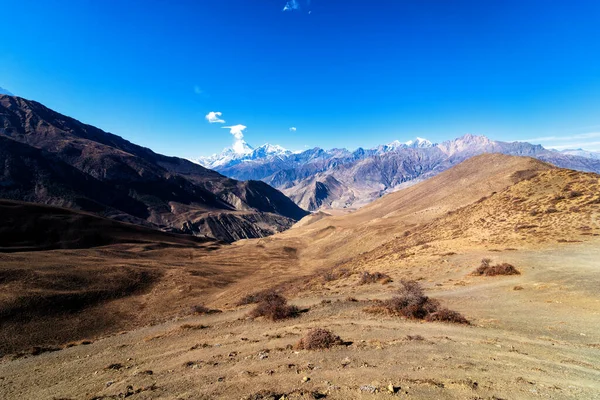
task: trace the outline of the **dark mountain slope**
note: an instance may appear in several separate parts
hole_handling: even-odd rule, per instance
[[[260,213],[261,229],[241,229],[241,233],[231,232],[233,237],[249,237],[250,232],[264,236],[287,228],[307,214],[280,192],[263,183],[237,181],[183,159],[157,154],[148,149],[131,143],[119,137],[55,112],[36,102],[16,97],[0,96],[0,135],[42,151],[37,158],[37,164],[42,164],[40,157],[48,160],[45,167],[59,160],[77,170],[87,178],[90,184],[110,198],[115,197],[122,200],[109,202],[100,195],[82,192],[85,182],[81,187],[71,188],[70,183],[57,176],[43,180],[35,187],[60,186],[70,188],[91,201],[102,205],[90,208],[85,204],[46,198],[43,190],[33,197],[18,197],[15,193],[9,198],[62,205],[95,212],[108,216],[133,221],[139,217],[162,229],[212,236],[226,240],[232,235],[220,236],[221,229],[209,229],[207,225],[201,223],[203,213],[229,213],[228,221],[243,219],[243,225],[247,224],[248,213]],[[22,178],[13,167],[3,180],[18,183]],[[18,148],[11,146],[13,150],[24,151],[25,147]],[[236,229],[236,223],[229,225],[227,229]],[[132,211],[132,204],[139,206]],[[235,214],[244,211],[243,216]],[[96,184],[101,181],[105,186]],[[107,208],[116,208],[117,212]]]
[[[4,200],[0,200],[0,220],[4,222],[0,226],[0,252],[34,251],[53,249],[67,249],[88,248],[119,243],[141,243],[160,244],[172,246],[195,246],[201,244],[218,245],[218,243],[208,239],[186,235],[165,233],[149,228],[120,222],[64,208],[29,203]]]

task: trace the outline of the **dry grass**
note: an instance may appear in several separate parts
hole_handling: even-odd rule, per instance
[[[487,276],[510,275],[520,275],[520,273],[515,267],[510,264],[506,263],[491,265],[491,260],[486,258],[482,260],[481,265],[471,274],[478,276]]]
[[[442,308],[438,300],[432,299],[425,295],[421,286],[418,282],[402,280],[398,295],[388,300],[382,301],[376,301],[375,305],[364,310],[373,313],[385,313],[412,319],[431,321],[453,322],[454,323],[469,324],[468,320],[459,313],[446,308]]]
[[[330,348],[337,345],[343,345],[344,343],[339,336],[334,335],[331,331],[321,328],[316,328],[311,330],[302,338],[299,341],[295,346],[296,349],[301,350],[321,350]]]

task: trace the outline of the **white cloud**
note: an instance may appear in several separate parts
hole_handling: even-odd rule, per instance
[[[216,112],[210,111],[205,117],[205,118],[208,122],[212,124],[215,123],[225,123],[225,120],[221,119],[222,113],[220,112]]]
[[[244,135],[243,132],[247,127],[243,125],[239,124],[238,125],[221,127],[225,129],[230,129],[230,133],[237,139],[239,140],[243,139]]]
[[[283,11],[289,11],[298,10],[300,7],[298,0],[291,0],[287,2],[283,9]]]
[[[291,132],[296,132],[297,130],[297,128],[295,127],[290,127],[289,130]]]
[[[245,141],[243,140],[244,136],[243,132],[247,127],[243,125],[239,124],[238,125],[222,127],[225,129],[230,129],[230,133],[234,136],[235,140],[233,146],[234,151],[241,154],[245,152]]]

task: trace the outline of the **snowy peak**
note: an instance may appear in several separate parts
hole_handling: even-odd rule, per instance
[[[193,161],[205,167],[212,169],[228,165],[234,165],[243,162],[260,159],[262,160],[285,156],[293,154],[294,153],[278,145],[265,144],[256,148],[254,148],[248,144],[243,140],[237,140],[233,147],[224,149],[220,154],[214,154],[209,157],[201,157],[198,159]]]
[[[415,140],[410,140],[404,143],[407,147],[412,148],[426,148],[433,147],[433,143],[430,141],[426,139],[418,137],[417,136]]]

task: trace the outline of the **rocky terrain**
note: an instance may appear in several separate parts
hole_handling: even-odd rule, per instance
[[[320,209],[356,209],[384,195],[433,176],[473,156],[485,153],[500,153],[510,155],[534,157],[560,167],[600,173],[600,161],[596,153],[572,150],[561,152],[547,150],[541,146],[522,142],[509,143],[491,140],[484,136],[467,135],[437,145],[421,138],[405,143],[397,141],[371,149],[358,149],[354,151],[343,149],[325,150],[318,148],[296,153],[278,147],[266,145],[237,155],[227,149],[223,154],[201,159],[200,163],[236,179],[252,179],[261,180],[279,189],[303,208],[312,211]]]
[[[279,191],[260,181],[236,181],[181,158],[164,156],[129,142],[119,137],[55,112],[38,103],[13,96],[0,95],[0,155],[4,161],[0,167],[0,198],[26,201],[92,212],[102,216],[168,231],[211,237],[226,241],[266,236],[286,229],[307,214]]]
[[[427,180],[385,196],[358,211],[338,217],[316,212],[285,232],[261,239],[241,240],[229,245],[208,242],[189,245],[122,242],[100,247],[0,254],[1,267],[11,279],[0,280],[1,331],[4,357],[0,365],[0,397],[9,399],[214,398],[261,399],[435,398],[444,399],[595,399],[600,389],[600,316],[597,272],[600,240],[600,175],[567,170],[530,158],[488,154],[474,157]],[[398,294],[404,279],[419,282],[427,295],[463,315],[470,323],[427,322],[369,310]],[[298,311],[293,318],[271,321],[263,317],[249,317],[255,305],[238,305],[244,297],[271,288],[287,298]],[[85,300],[105,287],[120,295],[92,302],[73,302],[81,308],[45,309],[43,299],[75,292]],[[342,339],[327,350],[300,350],[296,343],[314,328],[326,328]],[[489,265],[512,265],[518,274],[503,276],[482,276],[475,273],[484,258]],[[13,311],[25,304],[45,312],[25,314],[16,325]],[[365,281],[365,275],[385,278]]]

